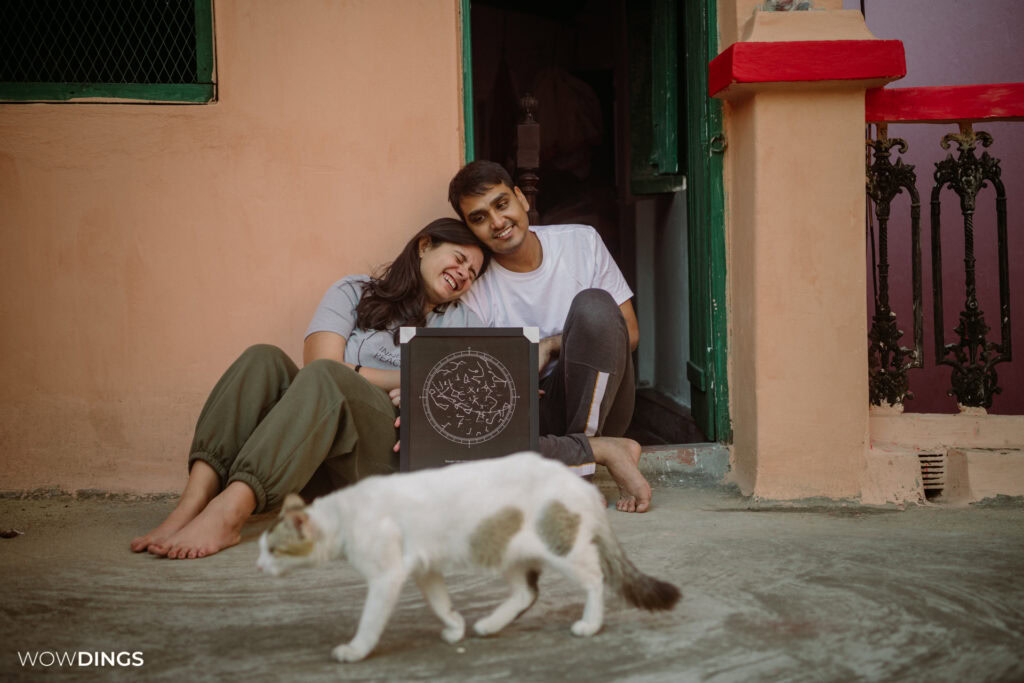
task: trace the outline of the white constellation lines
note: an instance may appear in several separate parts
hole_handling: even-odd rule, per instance
[[[471,446],[490,440],[502,432],[511,420],[519,397],[510,373],[504,364],[493,356],[481,351],[467,349],[447,355],[436,363],[424,381],[421,397],[425,415],[432,428],[446,439],[462,445]]]

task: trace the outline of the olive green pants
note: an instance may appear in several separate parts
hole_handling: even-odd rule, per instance
[[[392,450],[397,438],[394,426],[396,411],[387,393],[364,379],[350,368],[333,360],[316,360],[300,370],[281,349],[268,345],[251,346],[230,366],[213,389],[199,417],[189,459],[189,469],[195,460],[201,460],[217,471],[222,487],[239,480],[252,488],[257,500],[256,512],[279,506],[287,493],[300,491],[313,481],[319,490],[341,488],[369,475],[397,472],[399,458]]]

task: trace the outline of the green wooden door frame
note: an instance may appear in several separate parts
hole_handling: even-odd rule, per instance
[[[475,141],[472,57],[471,24],[471,0],[460,0],[459,20],[461,39],[461,51],[463,102],[464,152],[464,164],[475,160]]]
[[[717,54],[717,0],[683,1],[684,32],[686,99],[687,181],[690,293],[690,360],[687,366],[687,375],[691,385],[692,415],[709,439],[727,443],[732,440],[727,369],[727,337],[725,203],[722,165],[725,140],[723,133],[721,103],[708,95],[708,64]]]
[[[676,0],[683,19],[685,60],[677,47],[676,61],[685,63],[685,127],[690,289],[690,361],[686,370],[691,387],[693,417],[709,439],[725,442],[732,440],[727,371],[727,343],[725,205],[722,159],[725,144],[722,128],[721,103],[708,96],[708,64],[717,54],[717,0]],[[475,159],[474,115],[472,81],[471,0],[460,0],[460,23],[462,58],[464,142],[464,158],[467,163]]]

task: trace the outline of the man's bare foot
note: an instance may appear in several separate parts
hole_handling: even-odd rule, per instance
[[[628,512],[647,512],[651,501],[651,487],[638,468],[641,452],[640,444],[630,439],[613,437],[591,437],[589,440],[593,451],[596,463],[606,467],[620,489],[620,498],[616,505],[617,510]]]
[[[219,478],[215,471],[205,462],[198,460],[193,463],[186,486],[176,507],[161,524],[145,535],[137,537],[131,541],[130,547],[133,552],[144,552],[152,545],[163,545],[172,536],[195,518],[217,494],[220,488]]]
[[[166,556],[171,559],[193,559],[206,557],[236,544],[240,541],[242,528],[256,506],[256,499],[251,487],[241,482],[237,481],[232,483],[209,503],[198,516],[160,545],[150,544],[149,553]]]

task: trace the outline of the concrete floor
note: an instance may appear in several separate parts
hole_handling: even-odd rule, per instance
[[[672,613],[651,614],[628,608],[617,598],[610,601],[604,630],[592,639],[574,639],[567,630],[582,606],[582,596],[560,577],[542,576],[539,604],[498,636],[448,645],[439,638],[439,625],[413,587],[408,586],[375,654],[362,663],[341,665],[330,659],[330,648],[352,636],[365,590],[356,572],[343,563],[275,579],[256,572],[256,522],[241,545],[202,561],[171,561],[128,552],[128,539],[158,523],[173,506],[173,499],[138,501],[57,498],[0,500],[0,529],[19,528],[25,535],[0,540],[0,680],[30,678],[45,667],[21,667],[18,652],[142,652],[140,669],[88,668],[64,672],[92,680],[110,678],[254,680],[593,681],[1024,681],[1024,507],[1019,500],[967,508],[923,506],[905,510],[828,505],[760,506],[726,488],[656,488],[654,509],[644,516],[610,512],[613,526],[641,569],[682,586],[684,598]],[[449,580],[455,606],[472,622],[502,599],[502,584],[482,574],[460,573]]]

